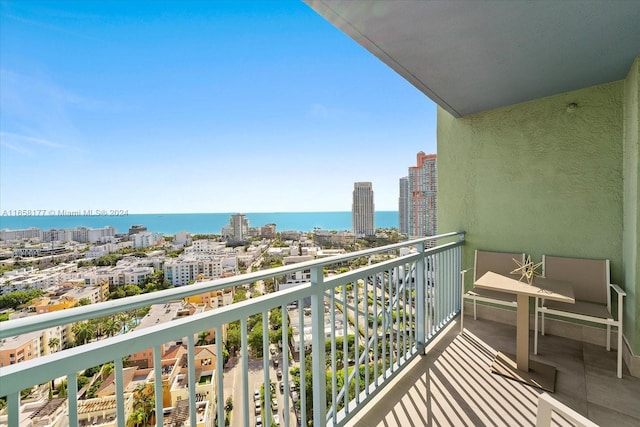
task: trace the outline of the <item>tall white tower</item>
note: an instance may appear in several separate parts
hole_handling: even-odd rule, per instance
[[[354,234],[358,237],[371,236],[375,234],[374,219],[374,196],[371,182],[356,182],[354,185],[352,211],[352,221]]]
[[[398,208],[399,216],[399,232],[403,234],[408,234],[409,230],[409,215],[409,182],[408,177],[402,177],[399,181],[399,210]]]

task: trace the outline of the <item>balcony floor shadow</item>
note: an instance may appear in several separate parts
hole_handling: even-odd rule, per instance
[[[490,366],[497,351],[515,353],[515,326],[484,320],[465,317],[465,333],[459,334],[459,322],[453,322],[427,349],[427,355],[417,358],[346,425],[353,427],[466,426],[535,426],[538,397],[543,391],[491,373]],[[607,352],[605,348],[563,338],[547,335],[539,340],[539,355],[531,354],[531,358],[557,367],[556,390],[551,396],[600,425],[640,426],[640,408],[637,402],[640,395],[640,379],[631,376],[625,366],[622,380],[615,376],[615,351]],[[552,425],[572,425],[555,414]],[[529,337],[533,347],[533,331]]]

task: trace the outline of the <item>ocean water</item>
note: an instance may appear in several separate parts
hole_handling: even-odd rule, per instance
[[[0,215],[0,229],[26,229],[32,227],[40,228],[45,230],[54,229],[69,229],[78,227],[97,228],[108,226],[114,227],[118,233],[126,233],[131,225],[145,225],[149,231],[170,235],[182,231],[187,231],[192,234],[220,234],[222,227],[227,226],[233,213],[199,213],[177,214],[141,214],[111,215],[107,212],[89,212],[76,215],[42,215],[36,214],[16,216]],[[350,210],[342,212],[291,212],[269,213],[245,213],[251,227],[258,227],[272,223],[276,224],[276,231],[293,230],[307,232],[316,228],[339,231],[352,229],[352,219]],[[376,211],[375,216],[375,228],[398,228],[398,211]]]

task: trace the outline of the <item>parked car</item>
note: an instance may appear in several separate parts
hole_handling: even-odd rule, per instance
[[[263,426],[261,417],[259,415],[256,419],[256,427],[261,427]]]
[[[257,388],[254,392],[254,401],[259,401],[260,399],[260,392]]]
[[[278,369],[276,373],[278,381],[279,380],[281,379],[283,374],[281,369]]]
[[[284,394],[284,385],[283,381],[280,381],[279,384],[280,393],[283,394]]]
[[[278,426],[280,425],[279,416],[278,414],[274,414],[273,417],[273,423]]]

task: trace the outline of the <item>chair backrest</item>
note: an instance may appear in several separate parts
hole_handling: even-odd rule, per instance
[[[573,290],[575,299],[585,301],[602,304],[606,304],[608,300],[607,296],[609,291],[608,287],[610,279],[610,271],[609,260],[593,259],[572,258],[543,255],[543,275],[548,278],[570,282],[573,286]]]
[[[509,275],[512,271],[518,267],[514,259],[521,263],[525,262],[525,253],[516,253],[496,252],[480,250],[476,250],[475,254],[474,273],[474,282],[488,271],[491,271],[503,275]]]

